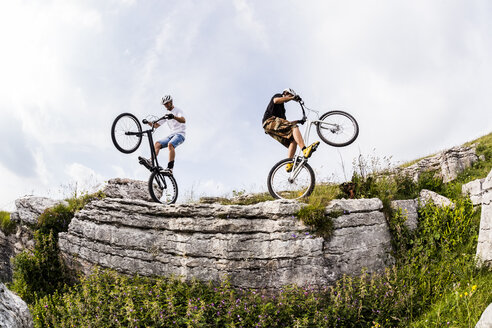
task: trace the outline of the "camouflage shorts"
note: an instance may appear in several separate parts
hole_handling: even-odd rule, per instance
[[[290,143],[294,140],[293,135],[293,128],[297,126],[296,124],[281,118],[272,116],[266,120],[263,124],[264,132],[269,135],[286,147],[289,147]]]

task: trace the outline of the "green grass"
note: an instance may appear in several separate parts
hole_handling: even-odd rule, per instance
[[[483,312],[492,301],[492,272],[483,271],[474,276],[471,276],[467,282],[457,284],[447,289],[444,293],[440,294],[437,301],[433,303],[429,310],[411,324],[410,327],[418,328],[437,327],[468,327],[473,328]]]

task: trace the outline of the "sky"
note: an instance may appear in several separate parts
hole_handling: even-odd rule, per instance
[[[288,155],[286,149],[263,132],[261,120],[267,105],[273,95],[290,86],[300,94],[308,107],[320,112],[341,109],[351,113],[359,123],[360,135],[351,146],[337,148],[322,144],[310,160],[318,181],[342,182],[350,178],[358,157],[387,160],[395,165],[441,151],[492,132],[491,88],[492,72],[492,2],[485,0],[348,1],[238,0],[141,0],[62,0],[32,1],[0,1],[0,210],[13,210],[15,199],[28,195],[62,198],[97,188],[112,178],[119,177],[147,181],[150,173],[138,163],[137,157],[150,155],[146,139],[134,154],[122,154],[113,146],[110,135],[111,124],[118,114],[129,111],[141,119],[165,114],[160,98],[170,93],[188,121],[186,141],[177,148],[174,173],[179,185],[179,203],[195,200],[203,196],[229,196],[234,193],[267,191],[266,179],[271,166]],[[299,106],[291,101],[286,106],[288,119],[295,120],[301,117]],[[154,139],[164,138],[170,132],[165,125],[154,132]],[[167,150],[158,155],[161,163],[167,163]],[[313,132],[308,142],[320,140]]]

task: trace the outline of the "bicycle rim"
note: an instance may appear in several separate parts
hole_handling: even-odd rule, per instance
[[[151,196],[154,201],[159,202],[163,204],[172,204],[176,202],[178,194],[178,187],[176,181],[174,177],[168,173],[161,171],[156,171],[151,174],[149,181],[149,191]]]
[[[281,199],[297,199],[309,196],[313,191],[315,183],[314,173],[309,165],[305,162],[299,170],[294,180],[292,177],[294,175],[286,171],[286,166],[288,163],[292,163],[292,159],[285,159],[276,164],[269,173],[268,180],[268,189],[273,198]]]
[[[317,124],[317,132],[320,138],[326,143],[333,146],[338,147],[346,146],[352,143],[357,138],[359,131],[358,123],[356,121],[351,115],[342,111],[331,111],[333,112],[328,112],[322,115],[320,119],[321,122]]]
[[[133,133],[142,131],[141,126],[137,118],[133,115],[129,113],[125,113],[118,116],[115,120],[113,124],[111,132],[112,138],[114,144],[117,149],[124,153],[131,153],[135,151],[140,145],[142,139],[142,135],[128,135],[127,132],[131,132]]]

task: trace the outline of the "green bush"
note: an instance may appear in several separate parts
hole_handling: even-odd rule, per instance
[[[8,235],[14,232],[16,227],[16,223],[10,220],[10,212],[0,211],[0,230],[4,232],[7,236]]]
[[[28,303],[34,302],[37,297],[41,297],[52,293],[58,290],[63,290],[64,286],[71,281],[69,273],[59,256],[59,250],[56,237],[52,230],[48,235],[37,230],[34,234],[35,240],[35,246],[33,251],[24,251],[15,257],[13,261],[14,271],[12,288],[22,299]]]
[[[25,250],[16,256],[12,261],[14,270],[12,288],[20,297],[28,303],[34,302],[36,298],[51,294],[57,291],[61,291],[68,285],[74,282],[74,275],[66,267],[60,257],[58,243],[58,233],[68,231],[68,226],[75,213],[91,200],[104,197],[103,193],[99,192],[94,194],[86,194],[80,197],[76,198],[67,199],[68,205],[60,204],[52,208],[46,209],[38,218],[38,223],[35,228],[34,237],[34,250]]]

